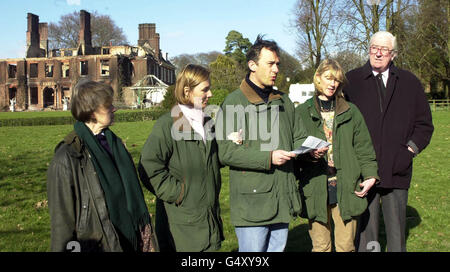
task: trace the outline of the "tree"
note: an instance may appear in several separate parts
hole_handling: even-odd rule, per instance
[[[93,46],[121,45],[128,43],[126,37],[121,28],[117,26],[113,20],[107,15],[102,15],[95,12],[92,15],[92,40]]]
[[[188,64],[197,64],[196,61],[195,57],[194,55],[186,54],[182,54],[171,58],[170,60],[176,67],[176,74],[177,74]]]
[[[210,51],[212,52],[204,53],[199,53],[195,55],[195,59],[197,63],[198,64],[203,66],[208,67],[210,63],[215,61],[219,55],[223,55],[220,52],[216,51]]]
[[[358,54],[353,51],[347,50],[339,51],[339,52],[333,56],[333,59],[337,61],[341,66],[345,73],[356,68],[360,67],[365,64],[367,60],[366,58]]]
[[[225,55],[230,57],[234,59],[239,65],[247,67],[246,57],[246,54],[252,45],[248,38],[244,38],[242,34],[240,32],[233,30],[231,30],[228,34],[226,38],[226,45],[224,51]]]
[[[336,0],[297,0],[297,1],[294,7],[294,14],[295,18],[291,26],[297,31],[299,49],[297,53],[303,63],[306,63],[313,67],[317,67],[326,51],[327,43],[326,37],[331,29],[331,21],[335,18],[333,10]]]
[[[280,49],[280,54],[279,58],[280,60],[279,73],[282,73],[286,75],[286,77],[293,78],[298,72],[301,68],[301,65],[298,59],[291,55],[289,53],[282,49]]]
[[[336,40],[336,46],[344,50],[357,51],[359,54],[366,53],[370,37],[375,33],[381,30],[386,30],[396,35],[403,34],[402,30],[402,14],[410,8],[412,0],[341,0],[338,14],[339,22],[339,27],[338,31],[341,38]]]
[[[61,17],[58,23],[50,23],[48,29],[49,45],[50,49],[67,48],[76,48],[78,44],[80,25],[80,13],[76,11],[62,16]],[[94,11],[91,15],[91,22],[92,44],[95,47],[127,44],[127,39],[121,28],[120,29],[108,15],[102,15]]]
[[[416,6],[404,17],[405,27],[405,31],[408,35],[403,42],[403,65],[417,75],[430,91],[432,98],[438,98],[449,97],[450,71],[450,47],[449,36],[450,28],[449,24],[450,14],[450,2],[446,0],[431,1],[419,0]]]
[[[279,90],[283,92],[288,93],[290,84],[293,83],[296,78],[298,78],[298,74],[301,70],[301,65],[299,61],[284,50],[280,48],[280,57],[279,55],[280,62],[279,71],[275,85]]]
[[[172,85],[167,88],[167,91],[161,104],[161,107],[168,110],[172,109],[173,106],[176,105],[175,92],[174,94],[175,89],[175,85]]]
[[[176,66],[176,74],[188,64],[194,64],[201,65],[205,67],[208,67],[211,62],[214,62],[221,53],[217,51],[212,51],[207,53],[187,54],[182,54],[174,57],[169,60]]]
[[[236,60],[228,56],[224,55],[219,55],[215,61],[211,63],[209,67],[211,72],[210,76],[212,88],[210,89],[224,89],[230,92],[238,88],[243,78],[245,77],[246,71]]]
[[[418,76],[433,98],[448,97],[450,81],[450,43],[449,39],[450,25],[450,0],[367,0],[339,0],[339,10],[340,26],[337,31],[341,37],[336,45],[343,51],[354,52],[360,55],[366,55],[370,37],[376,32],[382,30],[389,31],[397,37],[398,50],[399,54],[395,61],[397,66],[409,70]]]

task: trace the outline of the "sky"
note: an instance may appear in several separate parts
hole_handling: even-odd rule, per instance
[[[156,32],[160,34],[160,49],[169,54],[169,58],[182,54],[191,54],[215,51],[223,52],[225,45],[225,38],[230,30],[235,30],[241,33],[253,43],[258,34],[265,34],[265,38],[275,40],[281,47],[293,56],[296,50],[296,41],[294,31],[288,26],[293,17],[292,12],[296,0],[160,0],[18,0],[0,0],[0,5],[2,12],[0,19],[0,59],[25,57],[26,45],[27,13],[32,13],[39,16],[39,22],[57,23],[62,15],[83,9],[91,13],[95,11],[103,15],[109,15],[118,27],[122,28],[130,45],[137,45],[138,35],[138,24],[143,23],[156,23]]]

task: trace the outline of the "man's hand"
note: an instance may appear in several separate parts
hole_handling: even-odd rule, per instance
[[[275,165],[282,165],[288,161],[296,156],[295,154],[287,151],[281,150],[276,150],[272,152],[272,164]]]
[[[355,194],[359,197],[365,197],[368,193],[371,187],[375,184],[376,180],[375,178],[371,178],[366,180],[359,185],[362,189],[360,192],[355,191]]]

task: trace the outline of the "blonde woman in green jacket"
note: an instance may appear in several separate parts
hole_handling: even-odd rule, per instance
[[[221,185],[220,166],[217,153],[217,145],[215,140],[211,135],[210,119],[203,114],[208,101],[212,95],[210,90],[209,71],[201,66],[193,65],[187,65],[178,76],[175,89],[175,96],[177,103],[170,112],[162,116],[156,123],[142,150],[139,166],[139,171],[142,183],[157,197],[156,206],[156,220],[155,229],[161,251],[187,251],[191,252],[214,251],[220,249],[222,240],[224,240],[222,222],[220,217],[219,196]]]
[[[378,179],[376,158],[370,136],[363,117],[357,107],[344,99],[341,92],[346,79],[342,69],[336,61],[327,59],[319,65],[314,75],[315,95],[303,104],[296,108],[297,118],[301,118],[308,134],[324,140],[331,144],[328,148],[313,151],[299,157],[299,176],[301,194],[305,203],[302,216],[309,219],[309,232],[313,246],[312,251],[330,252],[332,248],[331,237],[331,219],[334,224],[335,251],[355,251],[354,242],[357,224],[357,217],[365,211],[367,207],[366,194]]]

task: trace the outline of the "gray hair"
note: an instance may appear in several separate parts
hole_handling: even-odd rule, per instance
[[[398,53],[398,51],[397,38],[391,33],[387,31],[378,31],[372,35],[370,40],[369,47],[372,45],[373,40],[380,37],[385,37],[390,39],[392,44],[393,56],[396,57]]]

